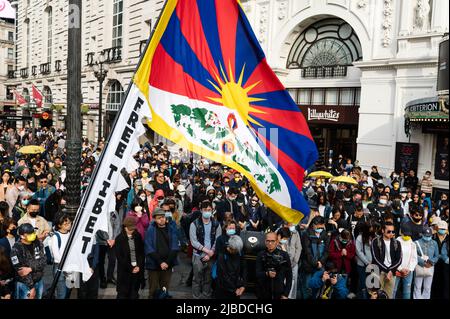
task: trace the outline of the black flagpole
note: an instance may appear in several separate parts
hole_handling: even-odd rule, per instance
[[[109,146],[109,143],[111,136],[123,110],[124,103],[126,101],[134,81],[134,77],[143,60],[153,37],[154,33],[158,26],[162,15],[166,7],[168,0],[166,0],[159,15],[156,23],[146,44],[145,49],[141,55],[133,76],[130,82],[118,113],[115,118],[113,125],[105,144],[105,147],[101,154],[98,162],[95,167],[89,184],[83,196],[77,213],[73,222],[73,225],[64,251],[59,264],[51,286],[46,297],[50,299],[53,297],[57,283],[61,274],[74,238],[76,230],[79,225],[81,217],[84,211],[84,207],[87,199],[98,173],[99,168],[103,160],[104,155]],[[80,21],[81,19],[81,7],[80,9]]]

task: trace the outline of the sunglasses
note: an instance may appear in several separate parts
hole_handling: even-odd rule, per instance
[[[274,243],[277,241],[275,240],[267,240],[264,242],[269,243]]]
[[[42,184],[47,184],[49,182],[47,181],[41,181]]]
[[[386,231],[387,234],[391,234],[396,232],[392,230],[391,230]]]

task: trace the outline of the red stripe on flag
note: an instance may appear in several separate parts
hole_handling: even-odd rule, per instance
[[[274,108],[268,108],[255,105],[252,104],[251,106],[265,113],[251,112],[252,117],[259,118],[265,121],[307,137],[313,141],[308,125],[304,116],[300,111],[292,111],[282,110]]]
[[[241,70],[235,70],[236,44],[236,33],[239,16],[239,10],[237,0],[215,0],[217,22],[221,46],[224,63],[225,63],[224,70],[229,70],[230,63],[236,82]]]
[[[164,91],[188,97],[192,99],[204,101],[213,104],[220,104],[209,99],[207,97],[220,98],[220,95],[206,88],[193,79],[192,77],[185,73],[182,66],[174,61],[172,57],[165,51],[161,44],[159,44],[155,51],[151,71],[149,82],[150,85]]]
[[[181,31],[189,45],[205,69],[208,70],[211,75],[219,74],[204,34],[203,28],[196,1],[186,0],[180,0],[176,8],[176,13],[180,21]]]
[[[249,86],[259,81],[262,81],[248,93],[249,95],[253,95],[257,94],[270,92],[274,91],[285,90],[284,86],[281,83],[278,78],[273,71],[269,66],[265,58],[264,58],[253,71],[250,77],[247,79],[246,86]]]
[[[304,170],[299,164],[290,158],[287,154],[282,151],[271,142],[262,135],[256,132],[259,138],[266,147],[270,151],[273,158],[277,161],[278,165],[282,167],[284,171],[289,177],[301,192],[303,185]]]

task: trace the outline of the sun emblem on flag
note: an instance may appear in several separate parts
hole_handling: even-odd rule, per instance
[[[242,69],[238,81],[236,82],[230,62],[227,76],[221,64],[220,69],[222,74],[222,78],[214,72],[217,84],[208,80],[209,82],[221,96],[220,98],[207,97],[211,100],[220,103],[224,106],[237,111],[239,115],[246,125],[249,126],[249,122],[261,126],[263,126],[248,114],[251,112],[254,113],[266,113],[253,107],[250,104],[254,102],[263,101],[264,99],[252,97],[249,97],[249,92],[258,85],[259,85],[261,81],[248,85],[244,87],[243,80],[245,64]]]

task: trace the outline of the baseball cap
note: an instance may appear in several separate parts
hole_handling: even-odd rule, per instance
[[[403,223],[401,226],[401,233],[405,236],[412,236],[412,229],[409,223]]]
[[[424,227],[423,232],[422,231],[423,236],[429,237],[433,235],[432,229],[429,227]]]
[[[146,184],[144,188],[146,191],[150,191],[148,192],[154,193],[154,187],[150,184]]]
[[[35,228],[29,223],[23,223],[25,224],[21,224],[18,228],[18,230],[17,230],[19,235],[30,234],[31,234],[35,232]]]
[[[431,226],[434,226],[439,224],[440,221],[441,223],[441,218],[437,216],[434,216],[432,219]]]
[[[447,222],[441,220],[437,223],[438,229],[447,229],[448,227],[448,226]]]

